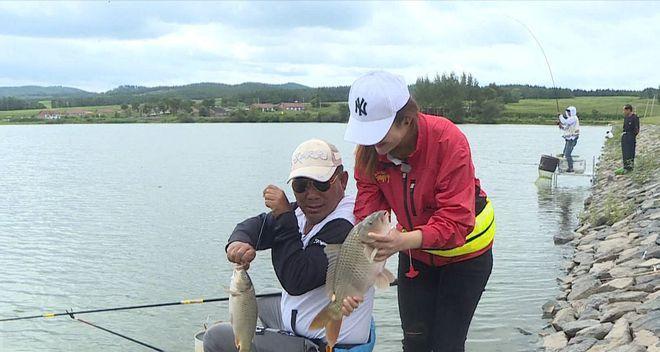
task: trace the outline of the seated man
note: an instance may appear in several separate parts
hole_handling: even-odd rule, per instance
[[[272,211],[248,219],[238,224],[231,235],[226,248],[228,261],[247,266],[254,260],[257,250],[271,249],[272,263],[279,282],[284,289],[279,300],[259,300],[258,307],[261,321],[269,327],[284,330],[284,333],[262,334],[258,331],[253,341],[256,351],[294,351],[292,347],[284,347],[287,342],[300,347],[295,350],[308,351],[307,347],[314,344],[325,351],[324,330],[310,330],[309,327],[314,318],[329,302],[325,287],[326,274],[328,263],[324,250],[325,244],[341,244],[353,227],[355,220],[353,215],[354,197],[345,193],[349,175],[343,168],[340,153],[334,145],[318,139],[314,139],[302,143],[293,153],[289,178],[297,202],[290,203],[282,189],[272,185],[267,186],[263,192],[265,204]],[[374,288],[370,288],[365,296],[364,301],[349,317],[344,318],[335,350],[372,351],[375,340],[372,318]],[[204,348],[205,352],[236,351],[231,326],[226,322],[210,328],[204,336]]]

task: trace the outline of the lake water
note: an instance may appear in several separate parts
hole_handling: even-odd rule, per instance
[[[300,142],[313,137],[325,138],[338,146],[350,171],[353,165],[353,145],[343,141],[343,124],[149,124],[145,125],[92,125],[0,126],[0,319],[70,309],[78,310],[226,296],[231,269],[224,256],[224,244],[236,223],[265,210],[261,196],[262,187],[270,183],[286,188],[290,200],[293,192],[285,184],[291,153]],[[553,245],[552,235],[574,229],[589,187],[589,177],[561,176],[556,189],[535,185],[540,154],[561,153],[564,144],[555,126],[462,125],[471,144],[478,177],[496,207],[498,231],[494,248],[494,270],[472,323],[467,346],[468,351],[532,351],[537,332],[544,326],[540,306],[559,292],[556,282],[566,249]],[[168,351],[193,351],[193,334],[207,322],[228,319],[226,303],[206,304],[80,315],[84,319]],[[143,347],[64,317],[0,323],[0,351],[147,351]],[[400,351],[400,330],[395,289],[377,293],[375,313],[378,330],[377,351]],[[278,289],[268,252],[261,252],[250,270],[258,293]],[[585,126],[574,153],[587,157],[591,171],[591,157],[599,154],[606,128]],[[349,192],[355,193],[354,183],[349,184]],[[387,266],[395,268],[395,258]],[[522,334],[520,328],[533,334]]]

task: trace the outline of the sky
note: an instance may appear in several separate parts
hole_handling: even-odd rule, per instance
[[[245,82],[283,83],[294,82],[314,87],[349,85],[360,75],[372,70],[386,70],[402,75],[409,84],[421,77],[452,72],[472,74],[480,83],[553,85],[543,52],[547,57],[557,87],[589,89],[641,89],[660,86],[660,1],[624,2],[520,2],[273,2],[103,2],[0,2],[0,86],[53,85],[69,86],[97,92],[107,91],[120,85],[156,86],[208,82],[235,84]]]

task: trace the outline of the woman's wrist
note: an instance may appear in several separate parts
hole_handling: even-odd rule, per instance
[[[422,244],[423,236],[421,230],[414,230],[406,233],[402,233],[403,239],[403,246],[402,250],[414,249],[421,248]]]

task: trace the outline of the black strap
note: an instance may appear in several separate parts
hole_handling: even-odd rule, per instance
[[[292,332],[297,336],[302,336],[298,334],[296,330],[296,323],[298,311],[297,309],[293,309],[291,312],[291,318],[290,325],[291,323]]]

